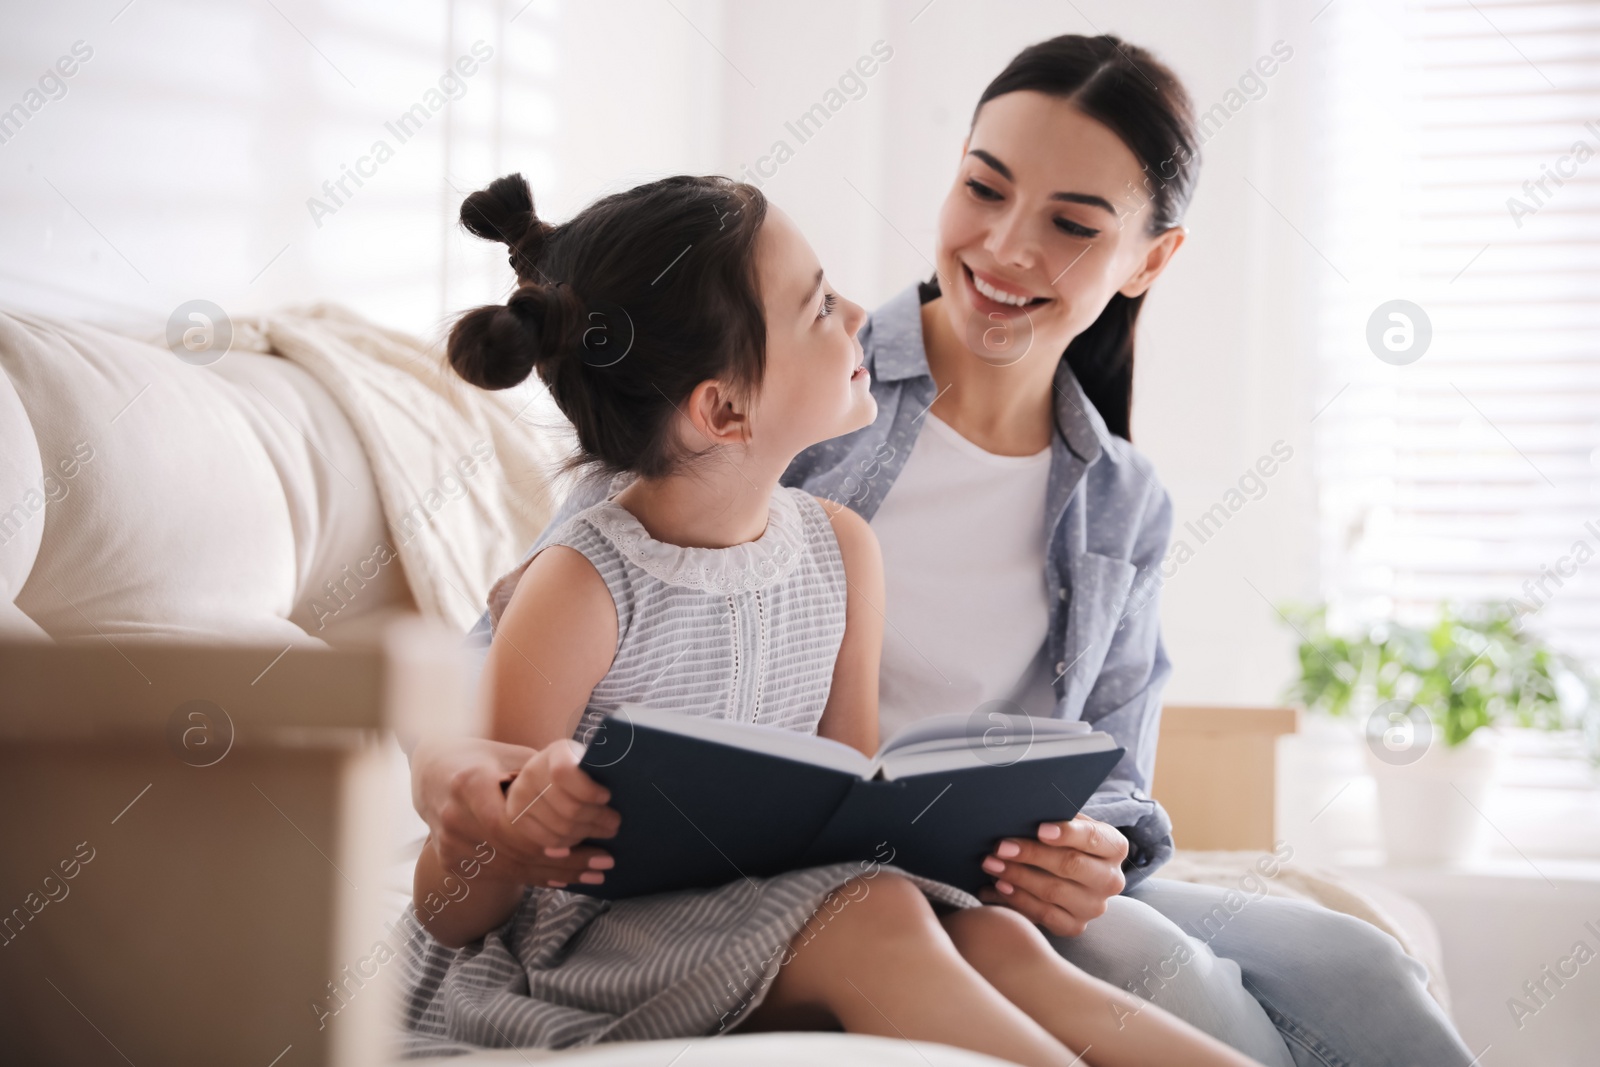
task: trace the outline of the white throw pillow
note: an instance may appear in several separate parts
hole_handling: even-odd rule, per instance
[[[336,645],[349,625],[376,612],[396,609],[415,610],[402,566],[387,531],[375,479],[362,444],[337,401],[311,373],[285,358],[258,352],[232,352],[211,368],[223,380],[272,460],[283,489],[297,548],[294,607],[288,618],[315,637]]]
[[[20,588],[10,587],[17,608],[56,640],[172,639],[293,645],[318,643],[317,621],[345,623],[410,599],[397,565],[388,565],[337,600],[321,584],[366,560],[384,533],[369,466],[351,429],[330,397],[303,371],[274,356],[235,351],[210,367],[191,366],[166,350],[85,325],[55,322],[24,314],[0,314],[0,366],[16,390],[37,440],[38,474],[57,469],[62,488],[44,509],[37,555]],[[0,429],[0,441],[15,437],[9,426]],[[9,558],[0,569],[10,579]]]
[[[52,469],[50,477],[44,471],[30,419],[8,377],[0,373],[0,636],[12,639],[44,637],[44,632],[13,603],[16,593],[25,582],[37,558],[44,522],[44,512],[50,497],[64,491],[63,479]]]

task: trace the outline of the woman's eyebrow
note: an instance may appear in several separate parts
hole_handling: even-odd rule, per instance
[[[803,313],[811,303],[822,284],[824,273],[823,269],[819,268],[814,278],[812,285],[800,304],[800,310]]]
[[[1104,198],[1093,194],[1066,192],[1053,192],[1048,199],[1081,204],[1099,208],[1114,216],[1118,213],[1110,202]]]
[[[1099,208],[1113,215],[1117,213],[1113,205],[1103,197],[1093,194],[1069,192],[1053,192],[1048,199],[1086,205]],[[971,149],[968,154],[978,158],[1008,181],[1015,181],[1014,176],[1008,167],[992,154],[982,149]]]

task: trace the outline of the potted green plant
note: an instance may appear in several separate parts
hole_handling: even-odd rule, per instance
[[[1284,613],[1300,638],[1297,650],[1299,672],[1287,695],[1309,711],[1356,719],[1365,734],[1368,765],[1376,779],[1385,847],[1391,863],[1458,863],[1469,859],[1481,848],[1487,823],[1482,811],[1500,759],[1493,727],[1507,725],[1552,729],[1570,725],[1561,700],[1562,688],[1594,691],[1594,681],[1581,663],[1559,652],[1524,626],[1508,605],[1486,604],[1464,609],[1444,608],[1433,625],[1425,628],[1386,620],[1340,633],[1328,629],[1326,606],[1287,609]]]

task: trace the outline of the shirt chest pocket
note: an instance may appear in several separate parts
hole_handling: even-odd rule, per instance
[[[1122,623],[1122,616],[1137,570],[1130,561],[1086,551],[1074,559],[1070,568],[1071,583],[1068,598],[1066,627],[1061,660],[1056,665],[1056,674],[1064,674],[1065,693],[1069,709],[1080,708],[1100,673],[1113,638]]]

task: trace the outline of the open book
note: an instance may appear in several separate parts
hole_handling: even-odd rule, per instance
[[[568,889],[608,899],[718,885],[828,863],[888,864],[975,892],[993,880],[979,866],[999,837],[1033,837],[1039,822],[1073,818],[1124,754],[1111,737],[1077,722],[1000,714],[932,716],[898,731],[872,759],[837,741],[783,729],[628,705],[603,721],[588,742],[580,766],[613,793],[610,804],[623,817],[616,837],[589,842],[613,854],[616,864],[599,887],[573,883]]]

